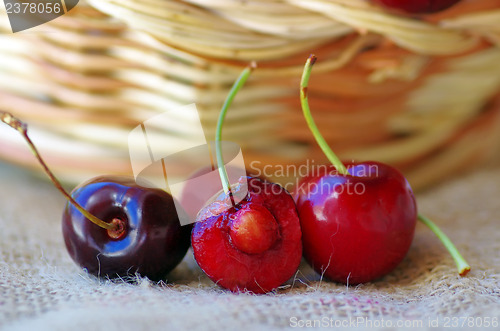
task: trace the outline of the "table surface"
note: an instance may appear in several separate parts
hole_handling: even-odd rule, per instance
[[[207,278],[195,263],[190,250],[182,263],[167,278],[167,283],[156,284],[140,278],[133,284],[94,278],[77,268],[66,253],[61,233],[60,220],[65,200],[51,184],[9,166],[0,165],[0,330],[168,330],[277,329],[304,326],[321,326],[326,328],[383,329],[403,326],[418,329],[481,326],[494,330],[500,316],[500,243],[498,239],[500,211],[500,169],[490,169],[463,176],[417,196],[420,211],[432,218],[455,243],[472,266],[472,270],[466,278],[458,276],[454,263],[438,239],[424,225],[418,224],[412,246],[406,258],[392,273],[377,281],[353,287],[324,281],[303,263],[295,277],[274,293],[265,295],[233,294],[218,287]]]

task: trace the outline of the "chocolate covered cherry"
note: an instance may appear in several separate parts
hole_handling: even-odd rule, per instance
[[[107,223],[116,225],[113,229],[105,229],[91,222],[68,201],[64,211],[62,221],[62,228],[65,244],[71,258],[80,266],[96,276],[119,277],[132,276],[137,273],[152,280],[160,280],[182,260],[190,245],[190,226],[180,226],[172,196],[165,191],[138,186],[132,178],[119,177],[97,177],[75,188],[72,193],[73,198],[88,212]]]

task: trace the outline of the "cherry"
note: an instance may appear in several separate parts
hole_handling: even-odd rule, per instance
[[[163,190],[142,187],[136,184],[133,178],[119,177],[97,177],[75,188],[72,193],[73,198],[89,212],[110,224],[115,223],[118,230],[110,231],[92,223],[69,202],[63,212],[62,225],[63,234],[68,253],[75,262],[90,273],[98,276],[121,277],[132,276],[136,273],[156,281],[161,279],[178,265],[185,255],[190,245],[190,226],[181,226],[177,214],[172,196]]]
[[[225,193],[221,193],[216,200],[204,208],[198,215],[197,221],[194,225],[191,239],[195,258],[202,270],[217,284],[234,292],[245,291],[256,293],[266,293],[276,288],[292,277],[298,268],[302,255],[301,232],[295,204],[292,198],[284,188],[277,184],[266,182],[254,177],[247,177],[248,191],[247,197],[235,206],[232,205],[230,197]],[[232,189],[232,194],[238,194],[242,187],[241,183]]]
[[[297,211],[292,196],[280,185],[250,176],[242,177],[237,185],[231,186],[228,179],[221,153],[220,142],[222,126],[228,108],[237,92],[246,81],[252,69],[250,67],[245,69],[233,86],[219,116],[216,134],[216,150],[217,162],[223,190],[198,213],[193,229],[191,238],[194,256],[198,264],[208,277],[220,286],[235,292],[248,291],[255,293],[265,293],[277,288],[294,275],[300,263],[302,254],[301,231]],[[235,197],[242,197],[236,204]]]
[[[318,143],[332,164],[302,179],[297,188],[295,194],[302,230],[304,256],[311,266],[319,273],[334,281],[351,284],[367,282],[378,278],[392,271],[406,255],[412,241],[417,218],[428,226],[442,241],[455,259],[460,274],[464,275],[471,269],[448,238],[427,218],[418,214],[414,195],[408,182],[399,171],[394,168],[379,162],[342,163],[332,151],[320,133],[311,115],[308,103],[307,86],[312,67],[317,58],[311,56],[307,61],[301,81],[301,103],[306,121]]]
[[[461,0],[416,0],[412,1],[398,0],[372,0],[375,2],[384,6],[402,11],[413,14],[421,14],[438,12],[446,9],[452,6]]]
[[[411,188],[401,173],[388,165],[376,162],[347,163],[348,174],[340,175],[332,165],[327,172],[306,178],[300,183],[296,193],[297,205],[303,233],[304,256],[313,267],[328,278],[335,281],[352,284],[367,282],[385,275],[395,268],[403,259],[408,251],[413,238],[417,217],[416,203]]]
[[[39,162],[56,187],[68,200],[63,216],[62,228],[65,242],[69,254],[76,263],[96,276],[121,277],[138,274],[153,280],[160,280],[180,262],[189,248],[190,226],[181,227],[172,196],[165,191],[139,187],[132,178],[112,177],[97,177],[75,188],[71,195],[65,191],[61,184],[49,169],[29,137],[26,124],[9,113],[0,112],[0,120],[21,133]]]

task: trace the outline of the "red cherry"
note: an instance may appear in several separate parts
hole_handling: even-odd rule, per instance
[[[306,62],[301,82],[300,97],[305,119],[317,142],[332,164],[328,169],[323,168],[302,180],[295,193],[303,234],[303,246],[305,257],[316,271],[335,281],[352,284],[356,284],[373,280],[386,274],[395,268],[405,256],[412,241],[417,218],[427,225],[442,241],[455,259],[460,275],[464,275],[471,269],[448,238],[426,217],[418,215],[414,195],[407,181],[399,171],[385,164],[373,162],[343,164],[329,147],[317,128],[309,109],[307,87],[312,67],[317,59],[312,55]]]
[[[192,245],[195,259],[203,271],[217,284],[234,292],[245,291],[250,291],[254,293],[266,293],[276,288],[292,277],[298,268],[302,255],[301,233],[299,220],[294,201],[287,191],[282,186],[251,177],[247,177],[248,185],[248,196],[236,206],[232,206],[231,199],[224,193],[220,194],[216,200],[200,211],[192,232]],[[238,195],[242,188],[241,184],[232,188],[233,195]]]
[[[237,92],[248,78],[254,66],[250,66],[243,71],[233,86],[219,115],[216,133],[216,156],[219,174],[224,192],[219,195],[199,212],[192,233],[192,245],[195,259],[203,271],[217,284],[234,292],[249,291],[256,293],[266,293],[278,287],[292,276],[298,268],[302,254],[301,231],[297,211],[293,199],[283,187],[254,177],[241,177],[237,186],[231,186],[224,163],[221,150],[221,138],[222,126],[228,109]]]
[[[89,212],[105,222],[119,224],[118,230],[107,230],[91,222],[68,201],[63,214],[62,228],[66,247],[72,259],[80,266],[96,276],[117,277],[135,276],[136,273],[156,281],[161,279],[178,265],[185,255],[190,245],[190,225],[181,227],[172,196],[163,190],[146,188],[137,185],[133,178],[97,177],[75,188],[72,193],[73,198]]]
[[[376,279],[392,271],[403,259],[407,253],[413,238],[417,216],[416,202],[409,184],[400,172],[390,166],[376,162],[348,163],[348,175],[340,175],[334,166],[330,166],[329,171],[304,178],[297,190],[296,197],[303,237],[304,256],[311,266],[319,273],[332,280],[344,283],[355,284],[366,282]]]
[[[385,6],[389,8],[400,10],[408,13],[415,14],[421,14],[438,12],[446,9],[452,6],[461,0],[416,0],[412,1],[398,0],[373,0],[374,2]]]

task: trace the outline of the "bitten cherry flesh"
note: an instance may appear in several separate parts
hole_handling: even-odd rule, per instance
[[[401,0],[372,0],[375,2],[387,7],[403,11],[408,13],[415,14],[420,14],[433,13],[441,11],[446,9],[461,1],[459,0],[415,0],[411,1]]]
[[[155,281],[160,280],[178,265],[185,255],[190,245],[190,234],[191,226],[180,226],[172,196],[165,191],[138,186],[132,178],[118,177],[97,177],[75,188],[72,193],[73,198],[88,211],[105,222],[117,224],[114,230],[107,230],[92,223],[71,204],[67,203],[62,220],[62,230],[67,250],[72,259],[80,266],[96,276],[117,277],[133,277],[136,273]]]
[[[195,181],[187,180],[181,195],[179,201],[191,223],[194,223],[197,215],[206,202],[206,195],[210,196],[212,191],[206,188],[213,188],[217,192],[220,188],[221,183],[220,178],[216,173],[212,176],[208,176],[202,181]],[[189,179],[195,178],[214,172],[214,169],[210,166],[205,166],[192,173]],[[226,170],[230,178],[236,178],[242,173],[240,168],[232,166],[227,166]],[[200,186],[204,188],[204,194],[198,196],[192,193],[200,190]],[[258,177],[247,171],[245,175],[249,176]]]
[[[256,293],[266,293],[278,287],[294,275],[301,261],[302,253],[301,233],[298,215],[293,199],[285,189],[277,184],[266,182],[254,177],[247,177],[248,187],[248,196],[236,206],[232,206],[230,198],[225,193],[221,193],[216,200],[200,211],[192,232],[192,245],[195,258],[202,270],[217,284],[234,292],[249,291]],[[242,188],[241,184],[232,188],[233,194],[237,194]]]

